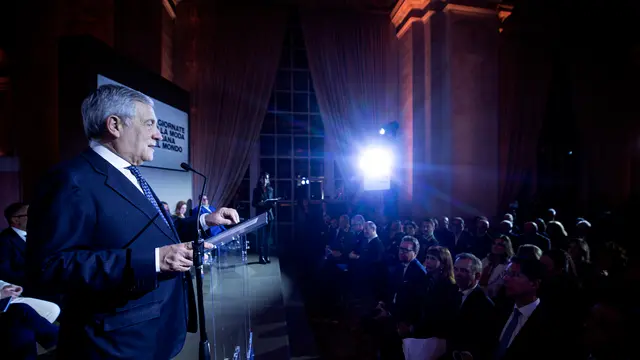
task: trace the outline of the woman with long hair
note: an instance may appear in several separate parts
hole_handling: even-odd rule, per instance
[[[503,275],[509,260],[514,254],[513,246],[509,237],[503,235],[493,240],[491,251],[482,261],[483,269],[479,284],[485,292],[490,298],[495,298],[498,294],[504,283]]]
[[[253,191],[252,201],[252,205],[256,210],[256,216],[267,212],[268,220],[268,224],[257,231],[257,236],[256,245],[258,252],[260,265],[270,263],[269,254],[269,249],[274,220],[275,219],[273,209],[275,202],[270,200],[274,199],[274,190],[270,185],[270,175],[266,172],[261,173],[261,174],[257,184]]]
[[[417,311],[421,311],[422,316],[420,321],[409,334],[410,338],[405,335],[403,341],[403,348],[406,360],[427,360],[440,358],[446,351],[446,339],[454,329],[452,319],[456,318],[461,302],[461,294],[455,282],[452,257],[450,252],[446,247],[438,246],[431,246],[427,251],[424,265],[427,271],[425,301]],[[400,335],[407,332],[403,329],[399,329]]]
[[[172,216],[173,219],[180,218],[184,219],[187,209],[187,203],[184,201],[178,201],[175,208],[174,213]]]

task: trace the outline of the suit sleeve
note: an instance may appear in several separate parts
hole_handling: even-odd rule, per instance
[[[27,252],[27,265],[30,284],[46,292],[71,292],[75,293],[123,291],[128,292],[147,292],[156,288],[157,280],[154,249],[143,251],[119,248],[100,250],[93,250],[92,238],[98,221],[95,202],[82,189],[70,173],[53,174],[43,186],[34,203],[30,206],[29,213]]]

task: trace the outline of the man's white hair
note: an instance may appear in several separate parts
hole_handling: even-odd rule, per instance
[[[93,140],[98,140],[102,137],[106,130],[105,121],[109,116],[117,116],[122,119],[126,126],[129,126],[136,113],[135,103],[138,102],[154,107],[153,100],[147,96],[139,92],[123,86],[108,84],[99,87],[83,100],[81,109],[85,133],[88,139]]]

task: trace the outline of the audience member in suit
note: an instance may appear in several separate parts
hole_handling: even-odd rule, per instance
[[[332,253],[332,259],[339,262],[348,262],[348,255],[355,249],[356,245],[354,233],[350,231],[350,224],[348,215],[344,215],[340,216],[338,226],[338,233],[329,246]]]
[[[267,212],[268,221],[267,225],[259,229],[256,238],[256,247],[258,252],[260,264],[266,264],[270,263],[269,254],[269,249],[275,221],[274,210],[275,202],[269,200],[274,199],[274,190],[270,185],[270,174],[264,171],[260,176],[257,186],[253,189],[252,205],[256,210],[256,216]]]
[[[475,255],[468,253],[463,253],[458,255],[454,265],[454,271],[456,282],[462,294],[462,301],[458,316],[454,321],[455,329],[447,340],[447,352],[449,356],[456,352],[466,352],[472,355],[474,360],[489,360],[492,356],[492,348],[495,331],[496,314],[493,302],[489,299],[479,285],[482,269],[482,262]]]
[[[566,359],[570,358],[567,351],[568,345],[564,340],[564,335],[557,332],[558,325],[563,319],[553,318],[548,311],[548,306],[542,304],[537,295],[545,272],[543,265],[536,258],[521,258],[517,256],[512,258],[507,268],[505,279],[505,285],[506,295],[514,300],[515,304],[511,311],[503,314],[499,319],[500,329],[496,336],[494,358],[498,360],[513,360]]]
[[[380,280],[384,279],[386,272],[383,262],[384,248],[376,232],[377,229],[376,224],[370,221],[365,223],[363,231],[363,238],[354,250],[349,255],[352,272],[356,276],[354,285],[357,287],[363,287],[363,290],[372,295],[374,299],[380,299],[384,288],[384,283]]]
[[[406,236],[400,244],[398,253],[399,263],[390,274],[389,287],[386,298],[377,305],[382,317],[391,316],[394,323],[394,332],[382,340],[382,359],[394,359],[399,357],[395,354],[401,347],[400,342],[394,341],[398,334],[405,338],[414,337],[413,332],[419,325],[423,318],[422,312],[426,294],[426,271],[424,267],[416,258],[417,254],[420,250],[420,245],[417,239]]]
[[[534,245],[538,247],[543,251],[547,251],[551,248],[551,244],[549,239],[538,233],[538,225],[534,222],[528,222],[524,224],[524,231],[520,238],[520,245],[529,244]]]
[[[456,217],[452,219],[450,227],[453,237],[447,237],[447,239],[442,239],[438,238],[441,245],[449,249],[452,256],[465,252],[471,252],[473,245],[473,238],[471,234],[465,229],[465,224],[463,219],[459,217]]]
[[[420,251],[418,254],[417,258],[420,263],[424,263],[426,256],[426,250],[432,246],[436,246],[440,243],[434,234],[435,228],[435,222],[432,218],[428,218],[422,221],[422,226],[420,234],[418,238],[420,245]]]
[[[396,265],[398,261],[398,257],[397,256],[398,252],[398,248],[403,239],[405,235],[402,222],[398,220],[391,221],[388,241],[385,245],[387,262],[391,265]]]
[[[490,225],[488,220],[482,216],[477,222],[475,231],[473,236],[472,245],[470,249],[471,253],[477,257],[482,259],[490,252],[492,247],[494,238],[489,232]]]
[[[514,231],[513,223],[511,221],[507,220],[502,220],[499,225],[499,231],[500,235],[507,236],[509,237],[514,247],[514,249],[519,247],[521,245],[520,235]]]
[[[26,304],[16,303],[11,303],[5,312],[0,312],[0,347],[3,359],[37,360],[37,343],[46,349],[52,349],[58,342],[58,326],[51,323],[38,314],[33,308]]]
[[[442,215],[438,220],[434,219],[436,226],[434,233],[435,237],[438,241],[441,246],[447,246],[444,244],[453,244],[455,241],[455,237],[450,228],[450,222],[448,217]]]
[[[356,214],[351,220],[351,224],[350,228],[354,238],[355,244],[356,246],[362,241],[365,239],[364,230],[365,223],[365,219],[362,215]]]
[[[5,208],[4,215],[9,225],[9,227],[0,233],[0,279],[18,285],[25,285],[26,275],[25,259],[27,227],[28,218],[27,214],[28,210],[28,205],[23,203],[14,203]]]
[[[90,94],[82,104],[83,124],[91,147],[78,156],[54,168],[37,188],[36,200],[30,205],[27,250],[27,275],[30,285],[48,294],[62,293],[65,297],[65,316],[61,324],[57,351],[60,358],[97,359],[167,359],[176,356],[182,348],[187,330],[196,332],[195,322],[189,320],[195,313],[195,300],[189,271],[193,263],[192,241],[197,239],[196,221],[200,221],[203,228],[239,222],[237,211],[221,207],[216,213],[172,221],[159,205],[160,201],[137,168],[144,162],[153,160],[154,148],[162,138],[158,128],[152,100],[147,96],[123,86],[103,85]]]
[[[214,213],[217,209],[214,207],[209,205],[208,197],[205,194],[202,198],[202,206],[199,214],[207,214]],[[204,234],[208,237],[214,236],[226,230],[225,226],[215,226],[209,228]],[[198,213],[197,206],[192,209],[192,214]]]
[[[406,360],[421,359],[436,359],[445,354],[446,350],[446,339],[450,337],[454,329],[452,320],[457,317],[461,300],[461,293],[456,285],[453,270],[453,261],[447,248],[440,246],[428,248],[425,263],[427,274],[426,292],[422,306],[422,318],[410,333],[412,337],[403,341],[403,348]]]

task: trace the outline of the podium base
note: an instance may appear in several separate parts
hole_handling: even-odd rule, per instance
[[[200,341],[199,346],[199,360],[210,360],[211,358],[210,348],[210,344],[208,340],[204,340],[206,341]]]

